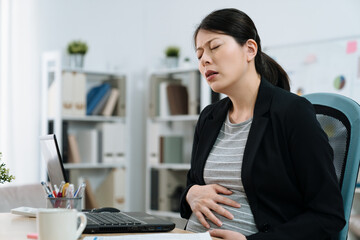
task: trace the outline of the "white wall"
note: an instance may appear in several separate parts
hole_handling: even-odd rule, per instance
[[[1,0],[2,7],[6,6],[6,10],[8,15],[5,19],[1,18],[8,26],[1,25],[2,29],[6,31],[1,37],[2,44],[7,41],[6,45],[1,45],[0,53],[2,62],[0,67],[1,73],[1,105],[0,114],[2,123],[0,128],[1,132],[0,151],[3,152],[3,159],[11,170],[11,172],[16,178],[16,182],[23,183],[39,181],[39,161],[38,140],[40,121],[39,106],[39,79],[36,77],[39,71],[38,57],[38,44],[36,31],[37,25],[35,21],[36,11],[34,4],[29,1],[18,1],[12,2],[8,0]],[[3,11],[1,17],[5,15]]]
[[[144,121],[145,117],[144,94],[146,72],[149,68],[159,66],[165,46],[174,44],[181,46],[181,57],[189,56],[196,65],[196,58],[193,50],[192,35],[196,26],[204,16],[213,10],[225,7],[236,7],[246,12],[256,24],[264,46],[270,46],[360,35],[360,1],[356,0],[335,1],[315,0],[290,1],[284,0],[255,0],[251,1],[239,0],[220,1],[216,0],[179,0],[175,1],[161,0],[135,0],[131,1],[117,0],[60,0],[56,1],[40,0],[12,0],[12,34],[11,83],[23,85],[22,89],[11,90],[17,106],[13,109],[11,135],[12,150],[10,167],[14,168],[19,182],[39,181],[38,169],[39,150],[37,138],[39,134],[40,54],[44,51],[61,49],[65,52],[66,45],[70,40],[79,39],[87,41],[90,47],[85,62],[85,68],[97,70],[125,70],[131,73],[131,108],[130,117],[135,139],[144,139],[145,134]],[[144,205],[144,175],[137,171],[136,178],[133,184],[132,209],[142,209]],[[135,166],[145,166],[145,145],[132,144],[131,160]],[[26,169],[18,169],[25,162]],[[21,147],[22,151],[14,151]]]

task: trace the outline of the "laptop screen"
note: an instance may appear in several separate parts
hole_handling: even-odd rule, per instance
[[[61,156],[57,142],[55,134],[50,134],[52,135],[48,135],[42,136],[40,138],[40,145],[42,154],[47,166],[47,170],[50,181],[52,185],[56,184],[58,187],[62,181],[68,182],[68,181],[62,162]]]

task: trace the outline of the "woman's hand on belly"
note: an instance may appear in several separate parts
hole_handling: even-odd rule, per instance
[[[216,229],[212,229],[214,230],[210,230],[209,232],[212,237],[215,237],[220,238],[226,240],[246,240],[246,238],[243,234],[236,232],[228,230]]]
[[[219,214],[231,220],[233,219],[233,215],[219,204],[224,204],[233,207],[238,208],[242,206],[240,204],[224,196],[219,194],[229,195],[233,192],[224,187],[217,184],[199,186],[201,185],[195,185],[190,188],[187,194],[186,199],[190,206],[193,212],[204,227],[211,228],[205,218],[206,217],[218,226],[222,226],[222,222],[214,215],[212,211],[214,211]]]

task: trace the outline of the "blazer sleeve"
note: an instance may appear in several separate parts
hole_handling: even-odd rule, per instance
[[[274,239],[278,240],[287,239],[299,240],[308,239],[328,239],[336,234],[342,229],[346,222],[344,218],[342,198],[333,163],[333,152],[328,140],[327,136],[318,122],[312,104],[303,98],[298,98],[295,102],[291,104],[287,111],[284,124],[286,126],[284,130],[288,140],[288,147],[291,159],[295,172],[298,186],[302,193],[305,206],[303,212],[285,223],[270,228],[268,232],[262,232],[246,237],[250,240],[267,240]]]
[[[194,185],[199,184],[203,184],[198,177],[197,179],[196,176],[197,174],[195,165],[198,165],[199,163],[196,158],[196,154],[198,147],[199,143],[199,139],[200,133],[208,112],[210,111],[211,105],[209,105],[202,111],[199,117],[195,130],[192,150],[191,161],[191,165],[190,169],[187,174],[187,182],[186,187],[180,199],[180,214],[182,218],[184,218],[189,219],[192,213],[192,211],[186,199],[186,196],[190,188]]]

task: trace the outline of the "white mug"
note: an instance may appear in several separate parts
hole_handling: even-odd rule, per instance
[[[87,219],[85,214],[78,212],[73,209],[65,209],[58,208],[54,209],[39,209],[37,213],[37,222],[38,240],[75,240],[79,238],[85,228],[87,223]],[[78,222],[78,218],[82,221],[77,229]]]

